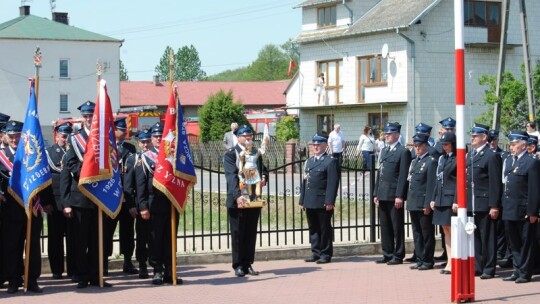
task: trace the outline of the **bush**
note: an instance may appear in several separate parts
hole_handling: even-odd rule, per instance
[[[291,139],[299,139],[299,127],[298,118],[291,116],[283,116],[276,125],[276,136],[278,140],[283,141],[287,141]]]

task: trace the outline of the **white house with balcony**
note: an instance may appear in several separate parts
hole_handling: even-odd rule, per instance
[[[38,45],[42,53],[42,66],[40,74],[38,109],[45,139],[52,140],[52,121],[60,118],[79,117],[77,107],[87,100],[95,101],[97,89],[96,63],[98,59],[103,68],[102,78],[107,81],[107,86],[113,109],[118,109],[120,104],[119,97],[119,58],[122,41],[68,25],[68,13],[53,13],[53,20],[31,15],[29,6],[21,6],[20,17],[0,23],[0,112],[10,115],[13,119],[23,121],[29,97],[29,83],[27,79],[35,75],[33,56]]]
[[[377,128],[388,121],[402,123],[402,135],[410,142],[414,132],[414,126],[421,122],[433,126],[432,136],[436,137],[440,120],[449,116],[455,117],[454,14],[454,0],[307,0],[295,7],[302,10],[302,30],[295,40],[299,45],[300,60],[299,69],[287,91],[287,107],[299,110],[301,129],[301,139],[308,141],[315,132],[330,133],[334,122],[341,124],[346,140],[357,140],[366,125]],[[484,110],[483,98],[486,87],[479,85],[478,80],[482,74],[496,75],[501,31],[502,0],[464,0],[465,10],[465,26],[466,130]],[[519,14],[519,3],[511,0],[506,51],[506,70],[520,77],[520,66],[524,63]],[[526,1],[529,29],[537,29],[540,25],[540,1]],[[325,74],[327,97],[324,105],[317,104],[318,97],[314,91],[317,75],[321,72]],[[536,62],[540,55],[540,33],[535,30],[529,30],[531,62]],[[528,114],[523,112],[523,121],[527,120]]]

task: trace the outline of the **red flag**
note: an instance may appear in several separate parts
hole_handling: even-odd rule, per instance
[[[193,160],[183,120],[183,116],[179,101],[177,101],[174,90],[171,90],[170,100],[166,111],[163,138],[159,150],[158,158],[154,173],[153,186],[165,194],[178,211],[182,211],[184,209],[187,196],[192,187],[197,181]]]
[[[291,77],[293,71],[296,66],[295,62],[293,62],[295,61],[291,59],[289,64],[288,73],[288,77]]]

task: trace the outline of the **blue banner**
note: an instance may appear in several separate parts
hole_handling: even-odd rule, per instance
[[[9,186],[8,191],[20,204],[28,210],[29,202],[33,200],[38,193],[52,183],[50,170],[48,162],[39,120],[34,85],[33,80],[30,89],[30,94],[28,106],[20,140],[14,158],[12,175],[9,181]]]

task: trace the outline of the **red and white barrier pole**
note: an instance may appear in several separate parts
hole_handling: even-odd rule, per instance
[[[474,301],[474,274],[475,270],[474,247],[474,220],[467,217],[466,173],[465,168],[466,155],[465,148],[465,121],[464,117],[465,95],[464,46],[463,34],[464,20],[464,0],[454,0],[455,38],[455,63],[456,113],[457,175],[457,193],[458,211],[457,216],[452,216],[451,227],[451,255],[452,259],[451,288],[451,302],[457,302]]]

